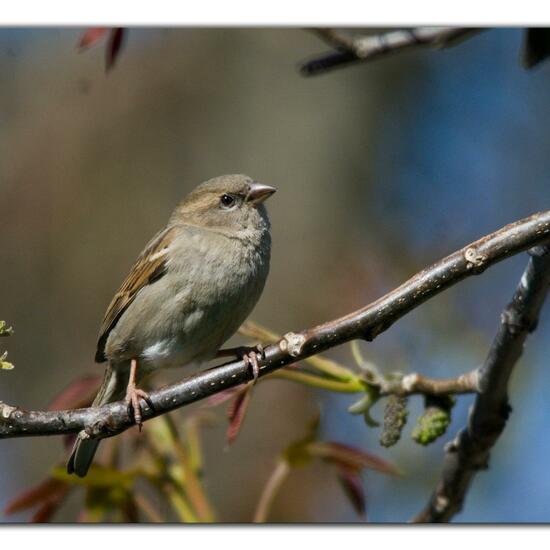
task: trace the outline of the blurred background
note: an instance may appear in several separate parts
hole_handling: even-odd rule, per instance
[[[5,29],[0,29],[0,175],[1,247],[0,317],[14,327],[15,335],[0,342],[16,369],[0,372],[0,400],[27,408],[42,409],[75,377],[104,370],[93,362],[97,332],[106,307],[142,247],[165,223],[176,202],[199,182],[222,173],[245,173],[280,190],[269,203],[274,243],[270,278],[252,319],[278,332],[303,329],[365,305],[431,262],[512,221],[550,207],[550,64],[526,72],[518,63],[521,29],[495,29],[445,51],[419,50],[309,78],[298,75],[298,62],[328,49],[316,36],[298,29],[131,29],[116,68],[105,75],[103,44],[80,55],[75,47],[84,29]],[[410,422],[399,445],[387,450],[378,445],[379,432],[345,411],[353,399],[277,380],[258,386],[238,441],[224,452],[224,422],[204,431],[206,487],[221,521],[249,522],[278,454],[292,441],[301,437],[320,406],[322,438],[361,447],[397,464],[406,474],[400,479],[369,472],[363,476],[370,522],[403,522],[423,508],[439,475],[444,444],[465,424],[470,397],[460,397],[447,435],[426,449],[410,440],[412,421],[422,410],[421,398],[412,398]],[[514,375],[511,390],[513,414],[491,457],[491,468],[476,477],[458,522],[550,522],[550,473],[547,468],[550,371],[548,306]],[[385,371],[416,371],[438,377],[453,377],[481,363],[527,260],[525,253],[460,284],[413,312],[361,351]],[[281,522],[351,522],[359,520],[327,465],[320,464],[294,472],[280,490],[269,519]],[[18,492],[41,480],[63,451],[60,437],[0,440],[0,509]],[[350,346],[341,346],[329,355],[352,367]],[[76,514],[66,505],[54,519],[73,522]],[[30,514],[22,513],[0,521],[27,521]],[[158,383],[185,375],[177,372],[160,376]],[[381,420],[381,406],[372,413]]]

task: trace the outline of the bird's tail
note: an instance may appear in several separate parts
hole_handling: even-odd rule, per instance
[[[100,406],[110,402],[117,401],[124,397],[128,380],[127,375],[124,377],[124,369],[113,369],[110,364],[106,369],[102,384],[98,393],[93,402],[92,407]],[[67,471],[69,474],[73,473],[80,477],[84,477],[87,473],[99,445],[101,439],[86,439],[79,435],[76,440],[71,454],[67,464]]]

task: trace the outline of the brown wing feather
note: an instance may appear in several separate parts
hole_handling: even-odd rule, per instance
[[[118,291],[113,298],[107,309],[99,334],[95,361],[99,363],[106,361],[105,350],[105,345],[111,331],[141,289],[147,285],[161,278],[166,273],[166,256],[161,253],[167,248],[173,239],[175,227],[171,226],[161,231],[153,238],[140,255],[133,266],[129,274]]]

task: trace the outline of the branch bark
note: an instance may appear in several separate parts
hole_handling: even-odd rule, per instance
[[[425,509],[414,518],[414,522],[446,522],[461,510],[467,491],[477,471],[488,468],[490,452],[503,430],[511,410],[508,397],[508,383],[513,370],[522,353],[526,338],[536,327],[540,311],[550,287],[550,245],[536,247],[530,251],[531,257],[513,297],[501,316],[501,323],[485,361],[479,371],[479,392],[470,413],[468,424],[447,447],[441,477]]]
[[[485,29],[452,27],[419,27],[408,30],[396,30],[374,35],[352,35],[346,32],[333,29],[313,29],[319,36],[338,50],[315,58],[306,62],[301,66],[300,71],[304,76],[313,76],[352,63],[362,62],[374,60],[391,53],[396,53],[413,48],[424,46],[439,48],[451,46],[480,32]]]
[[[380,391],[381,395],[390,395],[405,396],[418,394],[435,396],[440,395],[451,395],[471,393],[477,393],[479,390],[479,384],[480,380],[479,369],[476,369],[452,379],[436,379],[427,377],[417,373],[412,373],[405,376],[399,380],[384,379],[380,384]]]
[[[353,339],[372,340],[411,310],[448,288],[469,276],[481,273],[489,266],[542,243],[550,238],[550,211],[544,211],[509,225],[476,241],[416,274],[402,285],[363,308],[340,318],[299,333],[288,333],[277,343],[266,348],[264,357],[260,362],[260,376],[264,376],[284,366],[317,354]],[[0,402],[0,438],[67,434],[85,429],[89,437],[110,437],[133,426],[133,420],[123,402],[112,403],[101,407],[62,411],[27,411]],[[144,405],[143,420],[147,420],[251,380],[253,375],[245,363],[239,360],[200,373],[151,393],[151,399],[154,409]]]

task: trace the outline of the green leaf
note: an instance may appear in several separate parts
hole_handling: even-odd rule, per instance
[[[291,467],[296,468],[304,467],[310,463],[312,459],[312,457],[308,449],[308,443],[305,443],[302,441],[289,445],[282,453],[283,458]]]
[[[114,518],[126,522],[134,522],[138,520],[136,507],[131,492],[123,487],[118,485],[114,485],[110,487],[88,487],[85,500],[86,516],[86,521],[93,522],[104,522],[108,514],[116,513]]]
[[[12,336],[13,332],[13,328],[7,326],[5,321],[1,320],[0,321],[0,337]]]
[[[13,364],[6,361],[5,360],[7,357],[7,352],[4,352],[0,357],[0,370],[11,370],[15,367],[14,366]]]
[[[376,404],[380,397],[379,390],[378,388],[369,384],[365,384],[364,387],[365,391],[365,395],[361,397],[358,401],[354,403],[348,408],[348,412],[356,415],[363,414],[366,424],[371,427],[376,427],[380,425],[370,414],[370,409]]]
[[[131,471],[123,472],[95,464],[90,469],[86,477],[82,478],[68,474],[64,466],[57,466],[52,469],[51,474],[54,479],[66,482],[71,484],[97,488],[104,488],[119,487],[125,490],[130,490],[138,473],[138,471]]]

